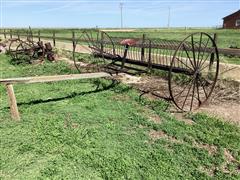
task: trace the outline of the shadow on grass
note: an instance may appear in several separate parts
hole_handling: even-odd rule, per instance
[[[76,92],[69,94],[68,96],[56,98],[44,100],[40,99],[39,100],[35,100],[28,102],[24,102],[16,104],[19,106],[26,105],[33,105],[47,103],[51,102],[55,102],[67,99],[69,99],[79,96],[87,95],[88,94],[92,94],[100,92],[109,90],[113,88],[117,85],[118,85],[118,82],[114,80],[112,80],[112,83],[110,85],[106,86],[102,85],[102,88],[100,88],[101,84],[101,82],[97,83],[96,86],[97,86],[96,89],[91,91],[85,92],[76,93]],[[1,109],[0,110],[9,109],[10,109],[10,107],[6,107]]]

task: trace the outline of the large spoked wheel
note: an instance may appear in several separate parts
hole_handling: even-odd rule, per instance
[[[93,64],[99,67],[100,67],[106,63],[104,58],[108,58],[111,59],[116,56],[115,53],[115,47],[113,42],[110,36],[106,33],[102,31],[96,30],[91,30],[87,31],[84,31],[75,43],[73,47],[73,58],[75,66],[78,70],[80,72],[82,68],[81,60],[82,61],[87,61],[88,64]]]
[[[34,56],[34,50],[32,46],[30,46],[32,45],[26,42],[23,42],[19,44],[16,50],[17,54],[16,52],[16,60],[20,63],[24,63],[22,62],[29,63],[30,63],[32,59]]]
[[[8,54],[11,56],[12,60],[16,59],[17,47],[23,42],[19,39],[18,38],[14,39],[11,39],[8,49]]]
[[[205,33],[195,33],[190,35],[181,42],[174,54],[172,58],[169,74],[169,90],[171,99],[178,108],[183,111],[191,111],[198,108],[206,102],[211,95],[215,86],[217,80],[219,69],[219,56],[217,47],[215,42],[211,36]]]

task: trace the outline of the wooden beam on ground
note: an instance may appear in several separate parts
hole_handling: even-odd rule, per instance
[[[46,76],[25,77],[17,78],[4,79],[0,79],[0,83],[5,84],[17,84],[21,83],[24,84],[37,83],[52,82],[68,80],[88,79],[97,78],[110,77],[111,75],[107,73],[103,72],[98,72],[100,73],[90,73],[76,74],[64,75]]]
[[[14,93],[13,84],[18,84],[20,83],[24,84],[37,83],[52,82],[70,80],[89,79],[97,78],[110,77],[111,77],[111,75],[107,73],[103,72],[98,72],[100,73],[93,73],[75,74],[65,75],[45,76],[26,77],[16,78],[4,79],[0,79],[0,83],[6,85],[7,92],[9,101],[10,110],[12,119],[19,121],[20,119],[20,115],[18,110],[16,98]]]

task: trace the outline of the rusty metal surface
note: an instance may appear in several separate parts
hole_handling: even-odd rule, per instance
[[[8,53],[12,58],[12,60],[13,62],[18,64],[19,63],[25,62],[30,63],[35,60],[38,60],[43,61],[46,56],[48,60],[53,61],[54,59],[54,55],[53,50],[50,43],[43,44],[43,42],[41,41],[35,42],[33,39],[33,34],[30,27],[29,26],[29,30],[27,32],[27,36],[25,40],[20,39],[19,37],[17,38],[10,39],[10,43],[8,49]]]

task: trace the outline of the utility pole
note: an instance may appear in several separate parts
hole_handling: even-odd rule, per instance
[[[121,16],[121,28],[123,28],[123,4],[122,2],[119,4]]]
[[[3,0],[0,0],[0,28],[3,28]]]
[[[171,7],[169,5],[168,10],[168,26],[167,24],[169,30],[170,27],[170,23],[171,13]]]

